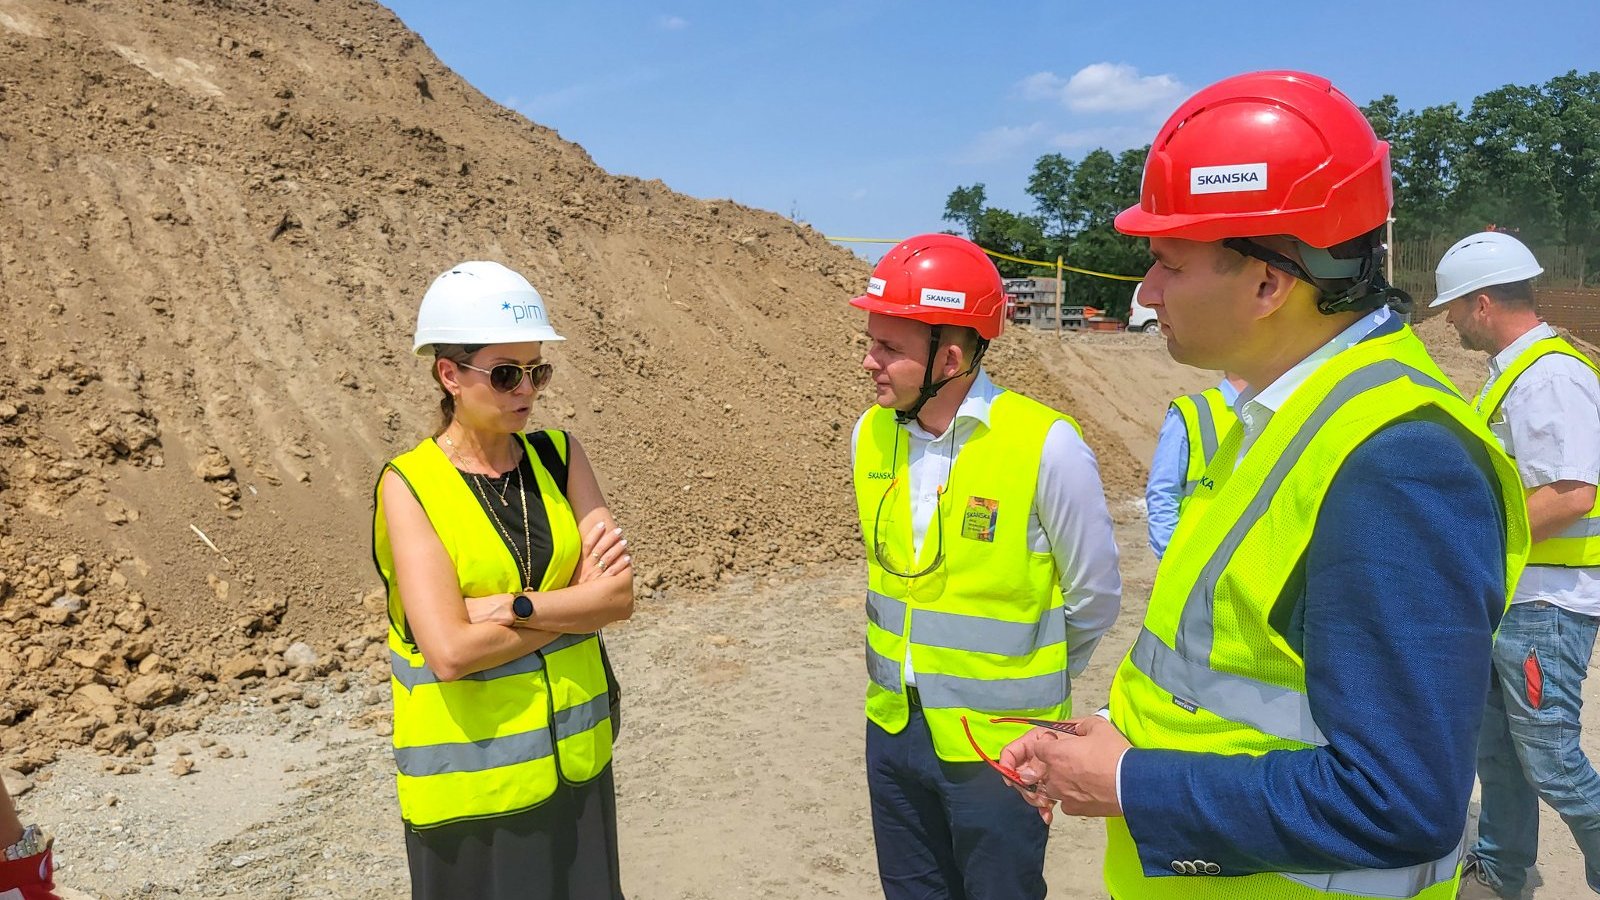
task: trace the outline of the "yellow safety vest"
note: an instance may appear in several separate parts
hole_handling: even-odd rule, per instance
[[[1211,388],[1196,394],[1180,396],[1169,405],[1180,414],[1186,429],[1188,452],[1188,459],[1183,494],[1179,504],[1180,515],[1214,457],[1221,438],[1225,437],[1239,420],[1226,402],[1220,388]]]
[[[1584,516],[1559,534],[1534,544],[1529,559],[1529,564],[1566,567],[1585,567],[1600,566],[1600,496],[1597,496],[1596,505]],[[1535,342],[1521,352],[1500,376],[1479,395],[1475,407],[1487,423],[1502,415],[1503,402],[1517,379],[1540,358],[1554,354],[1569,356],[1580,361],[1600,377],[1600,371],[1590,359],[1559,337],[1548,337]]]
[[[559,782],[582,783],[597,777],[610,761],[612,737],[606,679],[596,634],[563,635],[540,651],[454,681],[441,681],[424,660],[406,622],[379,491],[375,491],[374,558],[388,588],[389,633],[394,717],[393,741],[401,815],[415,828],[509,814],[530,808],[552,796]],[[466,480],[430,438],[387,464],[417,497],[454,564],[463,597],[519,591],[523,586],[513,557]],[[567,587],[582,549],[573,509],[526,439],[521,436],[550,525],[553,554],[538,590]],[[567,455],[564,433],[549,431],[563,460]]]
[[[854,481],[868,566],[866,662],[870,681],[866,701],[867,718],[893,734],[905,729],[910,711],[902,675],[908,644],[919,695],[938,757],[948,761],[977,761],[959,720],[966,715],[976,740],[992,757],[1028,727],[988,722],[995,715],[1065,719],[1070,713],[1070,682],[1060,574],[1051,552],[1032,552],[1027,533],[1046,433],[1057,421],[1075,421],[1009,390],[994,398],[988,426],[979,425],[957,454],[919,555],[914,554],[909,483],[909,439],[889,408],[874,407],[861,423],[855,454]],[[900,573],[913,574],[928,568],[942,551],[944,561],[925,575],[909,579],[890,573],[879,557]]]
[[[1110,696],[1111,719],[1135,747],[1256,756],[1275,750],[1308,750],[1328,743],[1310,711],[1303,660],[1268,619],[1311,541],[1318,512],[1334,476],[1353,451],[1381,428],[1427,407],[1448,415],[1483,443],[1497,477],[1508,532],[1505,589],[1508,602],[1528,553],[1528,520],[1516,471],[1483,423],[1453,389],[1408,327],[1392,334],[1371,338],[1331,358],[1291,395],[1235,468],[1244,433],[1237,428],[1224,440],[1159,569],[1142,632],[1115,675]],[[1354,870],[1324,873],[1193,874],[1192,861],[1181,875],[1147,877],[1124,819],[1107,819],[1106,879],[1109,893],[1124,900],[1269,900],[1336,897],[1454,899],[1462,848],[1432,863],[1398,870]]]

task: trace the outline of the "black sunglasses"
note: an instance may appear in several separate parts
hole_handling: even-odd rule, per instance
[[[521,383],[525,373],[535,390],[542,390],[548,386],[553,374],[553,364],[546,362],[528,365],[520,365],[507,363],[496,365],[488,370],[462,362],[457,364],[463,368],[489,375],[490,384],[496,391],[507,393],[514,391]]]

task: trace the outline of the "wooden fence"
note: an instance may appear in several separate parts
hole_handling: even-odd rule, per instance
[[[1593,344],[1600,344],[1600,289],[1563,289],[1536,289],[1536,303],[1540,315],[1551,324],[1567,329],[1577,336]]]
[[[1393,250],[1394,283],[1425,305],[1434,295],[1435,287],[1434,271],[1443,255],[1456,241],[1451,238],[1436,238],[1422,241],[1396,241]],[[1581,289],[1587,276],[1584,248],[1572,246],[1530,246],[1545,271],[1537,280],[1541,289]]]

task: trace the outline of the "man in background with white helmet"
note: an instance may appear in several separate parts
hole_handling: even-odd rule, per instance
[[[1565,819],[1585,857],[1587,883],[1600,894],[1600,778],[1579,744],[1582,689],[1600,620],[1600,508],[1596,502],[1600,473],[1600,383],[1594,364],[1539,318],[1530,281],[1543,270],[1527,247],[1507,233],[1482,232],[1460,240],[1442,257],[1436,272],[1438,294],[1431,307],[1443,306],[1464,347],[1490,354],[1489,377],[1474,405],[1513,460],[1525,487],[1533,542],[1529,560],[1497,635],[1494,668],[1478,749],[1479,778],[1482,785],[1479,836],[1467,863],[1477,882],[1501,897],[1519,897],[1536,858],[1539,826],[1538,799],[1542,798]]]
[[[875,405],[861,417],[853,436],[854,481],[867,560],[867,774],[881,884],[890,900],[954,898],[1021,900],[1046,896],[1042,871],[1048,825],[984,763],[1035,719],[1060,720],[1070,715],[1071,677],[1081,672],[1120,608],[1119,559],[1095,458],[1071,418],[993,383],[979,362],[1003,326],[1005,297],[1000,273],[977,244],[949,234],[926,234],[902,241],[881,260],[855,306],[868,312],[865,368],[876,388]]]

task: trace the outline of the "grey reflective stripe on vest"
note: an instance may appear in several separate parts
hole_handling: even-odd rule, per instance
[[[1013,679],[972,678],[920,672],[916,673],[916,683],[923,706],[927,708],[961,708],[997,711],[1042,709],[1066,703],[1070,695],[1071,685],[1067,672],[1063,670],[1025,678]]]
[[[1583,538],[1600,536],[1600,516],[1595,516],[1592,511],[1590,515],[1581,519],[1553,537],[1557,538]]]
[[[554,728],[557,740],[561,740],[587,732],[608,718],[610,713],[609,698],[606,693],[602,692],[589,700],[575,706],[557,710],[554,714]]]
[[[1041,620],[1035,623],[1015,623],[983,617],[937,612],[925,609],[913,609],[911,639],[915,645],[1016,657],[1022,657],[1054,644],[1064,644],[1066,640],[1065,614],[1060,608],[1046,609]]]
[[[1200,435],[1203,458],[1208,465],[1215,456],[1218,445],[1218,439],[1217,430],[1212,408],[1208,398],[1202,393],[1188,396],[1197,411],[1197,424]]]
[[[938,612],[926,609],[913,609],[911,615],[913,642],[922,646],[1017,657],[1024,656],[1048,646],[1066,642],[1066,625],[1064,612],[1059,609],[1046,610],[1040,621],[1033,623],[1008,622],[987,617]],[[874,626],[903,638],[906,607],[904,602],[875,591],[868,590],[866,605],[868,619]]]
[[[878,686],[895,693],[901,693],[902,689],[899,665],[872,648],[869,638],[866,648],[865,659],[870,680]]]
[[[1323,892],[1378,898],[1413,898],[1428,888],[1454,878],[1465,849],[1464,839],[1453,852],[1436,861],[1400,869],[1365,869],[1330,873],[1306,874],[1277,873],[1284,877]]]
[[[1236,674],[1220,672],[1186,659],[1164,644],[1153,632],[1143,629],[1130,653],[1130,662],[1155,684],[1179,700],[1194,704],[1227,720],[1244,724],[1269,735],[1324,747],[1328,742],[1314,721],[1305,695],[1291,689],[1257,681]]]
[[[394,757],[400,774],[415,777],[422,777],[451,773],[483,771],[551,756],[553,752],[553,741],[548,729],[540,728],[527,732],[470,742],[394,748]]]
[[[593,633],[580,634],[562,634],[539,651],[486,670],[461,676],[459,680],[488,681],[510,676],[527,674],[544,669],[543,655],[577,645],[594,637]],[[390,648],[391,669],[395,678],[409,692],[421,685],[441,683],[442,679],[425,663],[419,666],[413,666],[406,657]]]
[[[1360,394],[1404,378],[1454,397],[1455,392],[1427,374],[1393,359],[1385,359],[1365,366],[1344,377],[1317,406],[1275,461],[1262,485],[1238,519],[1228,531],[1197,579],[1185,604],[1177,631],[1175,648],[1180,655],[1189,660],[1209,660],[1213,643],[1214,627],[1212,606],[1216,585],[1248,533],[1267,511],[1278,490],[1313,438],[1340,408]]]
[[[897,636],[903,636],[906,606],[904,602],[869,589],[867,593],[866,608],[869,621],[877,627]]]

